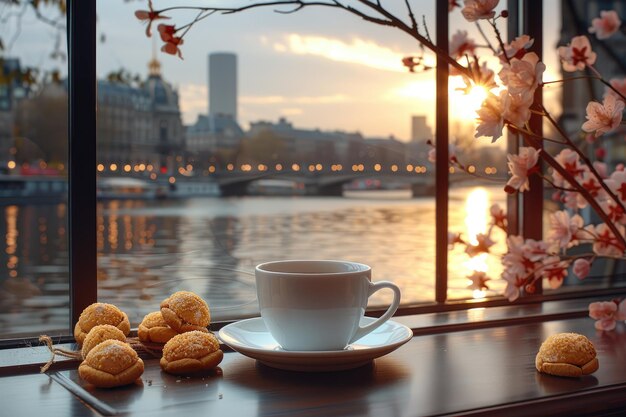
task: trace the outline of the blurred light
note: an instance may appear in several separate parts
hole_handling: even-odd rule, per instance
[[[455,173],[455,168],[453,167],[449,167],[449,173],[451,173],[451,174]]]
[[[103,164],[98,164],[97,167],[97,171],[99,172],[103,172],[105,168]]]
[[[311,164],[310,166],[309,164],[308,170],[311,172],[315,171],[315,166]]]
[[[226,167],[228,171],[232,171],[234,169],[234,165],[231,163],[227,164],[227,167]]]
[[[341,164],[337,164],[337,170],[340,171],[344,168],[342,166]]]
[[[406,166],[406,170],[409,172],[413,171],[414,168],[412,164],[409,164]]]
[[[126,172],[130,172],[132,169],[131,165],[127,164],[125,164],[123,168],[124,171]]]
[[[319,163],[315,165],[315,167],[317,171],[321,171],[323,169],[323,165]]]
[[[468,168],[468,172],[471,173],[475,173],[476,169],[474,165],[470,165]]]
[[[153,171],[154,168],[152,164],[148,164],[146,167],[146,168],[149,172]]]
[[[179,167],[178,170],[178,171],[181,175],[184,174],[185,174],[185,169],[183,167]]]
[[[298,171],[300,170],[300,166],[298,164],[294,163],[293,165],[292,163],[292,170],[294,171]]]
[[[176,181],[175,177],[171,176],[170,176],[168,180],[168,181],[170,184],[174,184]]]
[[[283,168],[282,164],[279,163],[275,165],[275,170],[277,171],[281,171]]]
[[[378,163],[374,165],[374,170],[378,172],[381,171],[382,167],[381,168],[381,164],[378,164]]]
[[[365,168],[363,164],[359,164],[358,166],[358,170],[362,172],[363,172]]]
[[[398,166],[395,164],[394,163],[391,167],[391,171],[393,172],[397,172],[398,170]]]
[[[39,166],[42,170],[43,169],[47,168],[47,163],[45,161],[41,161],[39,162]]]
[[[133,169],[135,172],[139,172],[140,169],[138,164],[135,164],[133,168]]]
[[[157,176],[157,174],[153,172],[150,175],[150,179],[155,180],[156,180]]]
[[[117,165],[114,163],[110,164],[110,168],[109,166],[110,171],[116,171],[117,169]]]
[[[146,169],[146,165],[144,163],[140,163],[142,164],[139,164],[139,170],[141,171],[145,171]]]
[[[191,164],[187,164],[186,168],[188,172],[189,171],[193,171],[193,165]]]
[[[163,165],[163,166],[160,167],[160,171],[162,174],[166,174],[168,170],[167,171],[167,167]]]

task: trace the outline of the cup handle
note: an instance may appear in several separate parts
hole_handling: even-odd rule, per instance
[[[385,313],[375,321],[363,327],[359,327],[349,343],[352,343],[357,340],[376,329],[393,316],[393,315],[399,307],[401,294],[398,286],[391,282],[385,281],[379,281],[381,282],[370,283],[370,287],[368,293],[368,298],[377,291],[384,288],[390,288],[394,293],[394,297],[392,302]]]

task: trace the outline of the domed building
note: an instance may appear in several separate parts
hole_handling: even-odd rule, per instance
[[[175,172],[178,165],[182,164],[185,139],[177,91],[161,77],[160,64],[154,57],[149,64],[149,77],[138,88],[122,83],[100,80],[98,84],[98,106],[97,155],[98,163],[103,165],[105,171],[111,171],[112,166],[119,170],[126,166],[134,167],[138,165],[151,166],[162,174],[170,174]]]

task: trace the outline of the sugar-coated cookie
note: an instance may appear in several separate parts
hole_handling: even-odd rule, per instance
[[[89,331],[84,340],[81,352],[83,359],[87,357],[88,353],[96,346],[106,340],[118,340],[122,342],[126,342],[126,335],[119,329],[111,325],[106,324],[102,325],[96,325]]]
[[[161,343],[163,344],[169,341],[173,337],[179,334],[164,321],[161,311],[156,312],[151,312],[144,317],[138,328],[138,337],[140,341],[145,342]]]
[[[128,335],[130,331],[130,324],[127,315],[114,305],[105,303],[94,303],[85,308],[81,314],[78,321],[75,326],[74,333],[75,339],[78,344],[82,346],[85,338],[91,329],[97,325],[108,324],[116,327],[122,331],[124,335]]]
[[[178,333],[182,333],[196,330],[206,332],[208,332],[207,328],[210,323],[210,312],[207,303],[199,296],[193,292],[185,291],[179,291],[162,301],[160,307],[163,318],[168,325]]]
[[[144,369],[144,364],[142,360],[132,348],[127,344],[118,340],[107,340],[93,347],[79,367],[79,376],[89,383],[97,387],[103,387],[107,388],[130,384],[137,380],[143,373]]]
[[[599,367],[599,363],[596,356],[596,351],[591,341],[583,335],[572,333],[560,333],[548,337],[542,344],[536,356],[535,364],[538,371],[549,374],[568,377],[577,377],[590,374],[596,371]]]
[[[201,374],[213,369],[223,360],[223,353],[219,347],[219,342],[215,336],[211,333],[206,333],[198,331],[192,331],[177,335],[165,344],[163,351],[163,355],[160,361],[161,368],[166,372],[177,375]]]

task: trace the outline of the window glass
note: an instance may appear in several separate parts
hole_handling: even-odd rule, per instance
[[[613,35],[590,31],[594,19],[600,18],[603,11],[614,10],[623,21],[626,14],[624,3],[619,1],[570,1],[566,2],[545,2],[545,15],[559,16],[559,24],[555,25],[548,18],[544,23],[544,53],[547,69],[544,80],[558,80],[577,77],[581,79],[554,83],[544,87],[544,102],[562,129],[590,160],[600,162],[596,167],[602,175],[610,175],[612,180],[617,180],[616,189],[620,188],[619,173],[612,174],[626,159],[623,126],[596,138],[593,133],[587,133],[581,129],[586,120],[588,102],[602,103],[609,90],[605,84],[591,77],[601,76],[604,80],[620,87],[623,95],[623,81],[626,74],[626,42],[623,34],[619,30]],[[563,286],[553,291],[561,292],[590,287],[624,286],[624,263],[615,259],[594,258],[591,245],[581,245],[568,249],[573,258],[593,261],[588,277],[582,280],[570,269]],[[589,47],[597,56],[593,66],[598,74],[588,67],[582,71],[566,72],[558,59],[555,47],[569,45],[575,36],[584,35],[589,41]],[[568,201],[568,193],[547,187],[545,195],[544,214],[544,235],[550,233],[552,214],[566,211],[571,217],[575,213]],[[588,206],[577,211],[582,217],[585,226],[591,224],[596,225],[605,222]],[[546,124],[543,129],[546,136],[560,139],[560,134],[553,126]],[[548,149],[554,155],[562,155],[564,147],[549,145]],[[550,291],[549,282],[544,282],[544,287]],[[593,188],[586,177],[587,188]]]
[[[476,137],[476,123],[477,113],[488,94],[498,92],[488,83],[490,70],[496,78],[502,64],[494,51],[499,50],[493,28],[484,19],[470,24],[462,15],[459,7],[450,12],[449,29],[449,52],[462,65],[466,67],[470,61],[474,72],[481,75],[474,78],[480,82],[466,80],[463,76],[456,74],[452,67],[449,79],[449,150],[452,161],[449,170],[449,230],[453,235],[448,256],[448,299],[481,299],[502,294],[505,284],[500,278],[502,269],[500,256],[506,251],[506,233],[500,228],[491,226],[493,219],[492,211],[506,213],[506,194],[504,190],[507,174],[506,154],[507,144],[507,133],[492,144],[492,138],[484,136]],[[507,19],[499,18],[496,24],[505,42],[507,34]],[[506,1],[501,3],[495,10],[497,16],[506,8]],[[454,244],[455,239],[464,243]],[[488,252],[479,249],[487,248]]]
[[[434,168],[427,160],[430,140],[434,132],[434,69],[410,73],[402,63],[403,57],[420,55],[419,44],[400,32],[372,24],[342,11],[312,7],[287,15],[274,13],[270,8],[225,16],[214,15],[197,24],[185,35],[181,58],[162,53],[156,20],[152,26],[153,38],[147,38],[134,10],[147,8],[147,3],[98,1],[98,133],[97,137],[98,229],[98,299],[119,305],[136,323],[172,291],[186,289],[198,292],[209,302],[214,320],[256,314],[257,305],[253,271],[258,262],[281,259],[347,259],[372,265],[374,280],[392,280],[402,287],[404,303],[434,301]],[[434,32],[434,2],[420,5],[430,31]],[[168,23],[180,26],[196,16],[171,12]],[[370,305],[387,303],[392,295],[381,292],[371,298]],[[425,56],[432,68],[434,57]]]
[[[0,338],[16,338],[44,333],[68,333],[69,313],[67,217],[67,119],[68,115],[66,46],[64,2],[17,2],[5,3],[0,9],[2,25],[0,56],[0,213]]]

